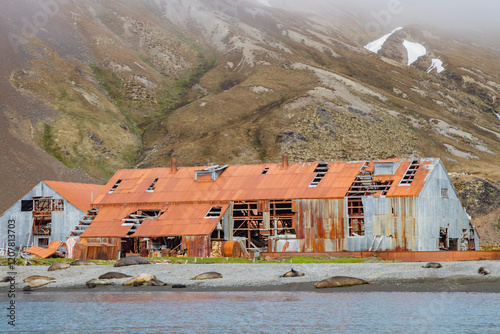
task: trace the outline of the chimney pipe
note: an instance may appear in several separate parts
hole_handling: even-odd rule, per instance
[[[175,157],[172,157],[171,160],[171,172],[174,173],[177,171],[177,161]]]
[[[287,168],[288,166],[288,153],[287,155],[286,153],[282,155],[282,168]]]

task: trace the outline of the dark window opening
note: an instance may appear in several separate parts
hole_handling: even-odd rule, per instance
[[[146,191],[149,192],[154,192],[155,188],[155,184],[157,183],[158,179],[159,178],[155,178],[153,182],[151,184],[147,189]]]
[[[441,188],[441,197],[444,198],[449,198],[448,192],[448,188]]]
[[[21,210],[22,212],[33,211],[33,200],[22,200],[21,203]]]
[[[262,172],[261,175],[265,175],[268,171],[270,169],[266,167]]]
[[[122,180],[117,180],[117,181],[109,191],[108,193],[113,193],[117,187],[118,187]]]

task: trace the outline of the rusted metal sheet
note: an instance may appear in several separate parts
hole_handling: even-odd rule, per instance
[[[36,258],[39,258],[44,259],[49,257],[55,254],[57,250],[63,243],[60,241],[53,241],[45,248],[36,246],[30,247],[25,252],[35,255]]]
[[[186,250],[187,256],[192,257],[210,257],[210,236],[206,235],[202,236],[182,236],[182,248]]]
[[[84,212],[88,211],[91,207],[92,200],[96,199],[100,193],[102,193],[106,188],[105,186],[92,184],[73,183],[69,182],[51,181],[43,181],[54,190],[79,209]]]
[[[156,219],[148,219],[143,222],[132,236],[135,237],[187,236],[210,235],[220,219],[225,213],[229,206],[228,202],[227,204],[198,204],[172,205],[168,206],[160,217]],[[221,207],[220,217],[206,218],[207,213],[214,206]]]
[[[118,257],[118,246],[113,244],[99,243],[76,243],[73,252],[73,259],[78,260],[116,260]]]

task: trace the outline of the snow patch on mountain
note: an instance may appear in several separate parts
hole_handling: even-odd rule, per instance
[[[395,32],[399,30],[403,29],[403,27],[398,27],[394,29],[394,30],[378,39],[369,43],[364,46],[364,48],[372,52],[376,53],[380,50],[387,39]]]
[[[420,57],[425,55],[427,51],[426,52],[426,48],[422,45],[418,43],[412,42],[410,42],[405,39],[403,42],[403,44],[407,51],[407,55],[408,59],[407,65],[411,65],[414,62]]]
[[[443,65],[442,67],[443,62],[441,60],[437,59],[432,59],[432,61],[431,65],[427,70],[426,72],[429,73],[434,69],[436,69],[437,73],[439,73],[443,71],[444,69]]]

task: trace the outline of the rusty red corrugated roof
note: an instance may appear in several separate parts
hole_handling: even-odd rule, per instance
[[[148,219],[142,222],[132,237],[149,237],[172,236],[188,236],[207,235],[211,234],[220,218],[223,216],[229,205],[228,203],[225,204],[190,204],[170,205],[158,219]],[[216,206],[221,208],[221,212],[219,217],[209,218],[205,218],[210,209]]]
[[[105,191],[106,187],[102,185],[91,184],[77,183],[57,181],[43,181],[44,183],[58,193],[68,201],[79,209],[84,212],[88,211],[91,207],[92,200],[95,200],[101,193]]]
[[[314,187],[310,187],[311,181],[315,178],[318,162],[294,163],[285,168],[280,164],[235,165],[229,166],[213,181],[204,176],[194,180],[195,171],[204,169],[208,167],[182,167],[173,173],[170,168],[161,168],[147,169],[140,172],[136,170],[119,170],[105,186],[108,191],[119,179],[121,182],[111,195],[105,191],[96,199],[95,204],[101,206],[112,204],[139,203],[177,203],[182,202],[229,201],[304,198],[343,198],[365,162],[328,162],[329,170],[321,181]],[[390,179],[394,182],[386,196],[416,196],[421,191],[425,178],[429,172],[428,166],[436,163],[437,159],[422,159],[421,167],[417,172],[411,186],[399,186],[398,184],[412,160],[390,159],[380,162],[400,162],[399,167],[394,175],[374,177],[386,180]],[[157,177],[158,179],[153,192],[145,191]],[[267,174],[261,175],[265,168],[268,168]],[[368,168],[373,167],[372,162]]]

